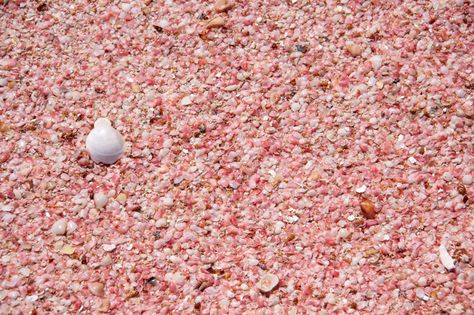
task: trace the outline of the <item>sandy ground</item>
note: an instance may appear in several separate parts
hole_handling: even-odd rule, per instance
[[[398,1],[314,1],[304,0],[222,1],[43,1],[2,0],[0,11],[0,314],[362,314],[474,314],[474,203],[473,2],[468,0]],[[98,117],[107,117],[126,140],[125,154],[112,166],[92,162],[84,142]]]

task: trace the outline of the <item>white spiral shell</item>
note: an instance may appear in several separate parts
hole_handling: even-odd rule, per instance
[[[94,127],[89,134],[86,140],[86,148],[90,155],[93,161],[97,163],[112,164],[118,160],[123,153],[124,145],[124,139],[118,131],[112,127],[110,121],[106,118],[100,118],[95,121]]]

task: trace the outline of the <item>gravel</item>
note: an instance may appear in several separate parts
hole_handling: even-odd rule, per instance
[[[474,193],[472,47],[472,3],[468,1],[215,1],[11,1],[0,3],[0,235],[2,242],[0,249],[0,314],[154,313],[159,314],[406,314],[473,314]],[[92,162],[84,142],[99,117],[107,117],[125,140],[124,153],[112,166]],[[155,276],[155,286],[146,282]]]

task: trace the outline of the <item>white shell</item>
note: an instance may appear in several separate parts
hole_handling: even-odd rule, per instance
[[[265,293],[267,293],[271,291],[278,285],[279,281],[279,279],[277,275],[269,273],[266,273],[260,280],[257,284],[257,288],[261,291]]]
[[[117,130],[112,127],[110,121],[106,118],[98,118],[93,127],[86,140],[86,147],[93,161],[97,163],[112,164],[119,159],[123,152],[124,146],[124,142],[123,138]]]
[[[443,265],[447,270],[451,270],[455,269],[454,261],[447,251],[446,247],[442,244],[439,248],[439,253],[440,259]]]

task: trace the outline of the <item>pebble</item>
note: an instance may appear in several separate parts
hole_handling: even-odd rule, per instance
[[[108,201],[108,197],[102,192],[98,192],[94,194],[94,200],[96,208],[100,209],[101,208],[105,207]]]
[[[8,152],[2,152],[4,153],[0,153],[0,163],[3,163],[9,160],[10,158],[10,153]]]
[[[216,0],[214,4],[214,10],[218,12],[224,12],[232,8],[233,4],[230,1],[226,0]]]
[[[68,245],[64,245],[61,250],[60,252],[63,254],[70,255],[71,255],[75,252],[75,248],[71,247],[73,246]]]
[[[366,192],[367,188],[367,187],[368,186],[364,185],[362,186],[361,186],[357,188],[356,187],[356,192],[358,193],[362,193]]]
[[[448,270],[453,270],[455,267],[453,258],[450,256],[445,246],[442,244],[439,248],[439,254],[440,260],[444,267]]]
[[[109,252],[113,251],[116,247],[116,245],[114,244],[104,244],[102,247],[104,251]]]
[[[124,205],[127,199],[127,195],[124,193],[120,193],[116,198],[116,199],[119,203],[123,205],[123,203]]]
[[[382,66],[382,62],[383,62],[382,56],[378,55],[376,55],[372,57],[371,56],[370,61],[371,63],[373,68],[376,70],[377,70]]]
[[[99,282],[93,282],[88,285],[89,292],[90,291],[93,295],[98,296],[103,296],[104,294],[104,284],[103,284]]]
[[[270,292],[278,285],[279,281],[279,279],[277,275],[270,273],[266,273],[260,280],[257,284],[257,287],[261,292],[266,293]]]
[[[449,182],[453,180],[453,177],[451,173],[447,172],[445,172],[442,176],[445,181]]]
[[[109,312],[110,306],[110,300],[108,299],[103,299],[101,302],[101,303],[98,310],[100,312],[105,313]]]
[[[374,219],[375,217],[375,207],[372,201],[365,199],[367,200],[363,200],[360,205],[362,213],[366,219]]]
[[[291,107],[292,111],[296,111],[295,112],[300,110],[301,108],[301,104],[297,102],[293,102],[291,105]]]
[[[192,96],[187,96],[182,99],[180,104],[184,106],[191,105],[192,103],[192,98],[193,100]]]
[[[64,218],[57,220],[53,225],[51,229],[51,232],[55,235],[63,235],[66,233],[67,229],[67,225],[68,223],[66,219]]]
[[[77,228],[77,224],[75,222],[71,221],[70,220],[67,224],[67,232],[68,234],[72,234]]]
[[[217,16],[213,18],[207,23],[207,28],[216,28],[221,27],[225,25],[225,19],[221,16]]]
[[[170,196],[166,196],[161,200],[163,201],[163,205],[169,207],[171,207],[173,205],[174,201],[172,197]]]
[[[160,218],[156,223],[156,227],[158,228],[162,228],[167,226],[167,220],[164,218]]]
[[[279,234],[281,233],[283,228],[285,225],[286,224],[280,221],[277,221],[275,224],[275,226],[274,233],[278,235]]]
[[[107,255],[105,256],[104,256],[100,263],[100,265],[104,267],[113,264],[113,262],[112,258],[108,255]]]
[[[350,232],[346,229],[345,228],[341,228],[338,232],[337,237],[342,239],[346,239],[350,234]]]
[[[355,57],[360,56],[362,54],[363,50],[363,48],[359,45],[351,43],[347,45],[347,49],[352,56]]]
[[[463,184],[466,185],[471,185],[473,182],[473,177],[470,175],[464,175],[462,179]]]
[[[415,291],[416,296],[424,301],[428,301],[429,299],[429,298],[425,293],[423,289],[424,288],[416,288]]]
[[[8,80],[4,78],[0,78],[0,87],[4,87],[7,86],[8,82]]]

